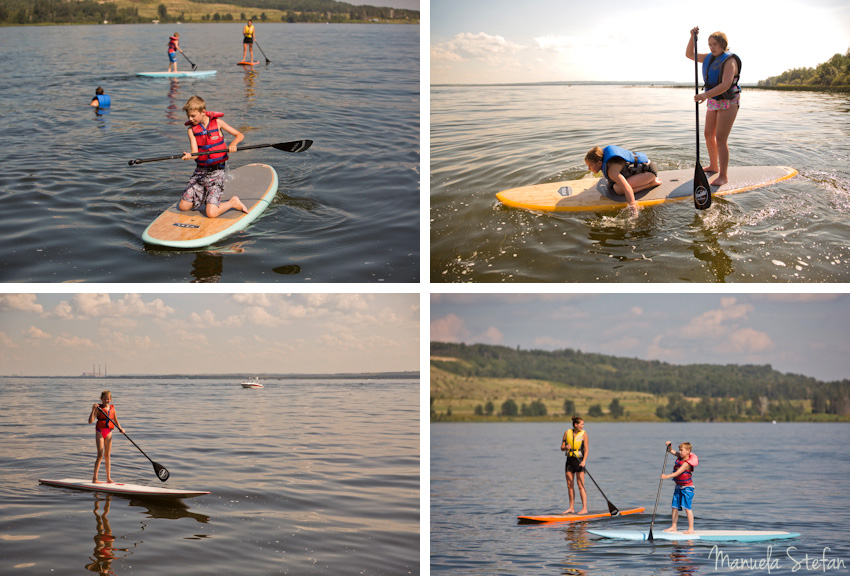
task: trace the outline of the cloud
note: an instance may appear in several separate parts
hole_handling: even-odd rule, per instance
[[[95,344],[89,339],[76,336],[63,335],[54,338],[54,342],[58,345],[63,347],[78,348],[94,348]]]
[[[31,312],[39,314],[43,313],[43,307],[37,303],[37,295],[33,294],[0,294],[0,310],[14,310],[26,312]]]
[[[53,337],[49,334],[34,326],[31,326],[24,334],[29,338],[35,340],[48,340]]]
[[[449,314],[441,318],[432,320],[430,324],[430,337],[431,341],[442,342],[462,342],[470,335],[465,326],[464,320],[453,314]]]
[[[500,60],[507,56],[512,56],[526,49],[521,45],[506,39],[502,36],[481,33],[460,33],[454,36],[451,40],[431,46],[431,62],[443,61],[450,62],[457,62],[470,59],[481,60],[492,63]]]
[[[174,309],[164,304],[162,300],[158,298],[146,303],[139,294],[127,294],[122,298],[113,301],[110,294],[94,294],[84,293],[74,295],[69,303],[63,302],[56,307],[53,313],[65,318],[73,317],[84,318],[97,318],[137,316],[146,316],[158,318],[166,318],[174,313]]]
[[[729,334],[736,327],[730,322],[746,319],[749,313],[753,311],[753,306],[748,304],[739,304],[734,297],[723,297],[720,309],[708,311],[694,318],[680,330],[682,336],[686,338],[718,338]]]
[[[478,342],[494,345],[499,345],[503,343],[504,336],[502,332],[495,327],[489,327],[486,331],[475,339]]]
[[[731,351],[737,351],[744,354],[751,354],[764,352],[773,348],[774,344],[772,340],[768,334],[749,328],[744,328],[734,332],[731,336],[729,343]]]

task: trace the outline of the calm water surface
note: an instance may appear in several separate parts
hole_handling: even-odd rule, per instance
[[[715,566],[715,556],[708,557],[714,543],[637,542],[604,540],[587,533],[587,529],[649,529],[664,459],[665,441],[692,443],[700,462],[695,474],[694,524],[697,529],[772,529],[799,532],[802,536],[792,541],[772,543],[772,555],[781,565],[770,574],[846,574],[850,563],[850,505],[845,495],[850,488],[850,424],[598,424],[588,423],[586,428],[593,441],[588,469],[607,497],[619,508],[644,506],[648,513],[580,523],[518,526],[516,516],[525,514],[562,513],[568,506],[560,441],[567,424],[439,424],[431,426],[431,574],[545,574],[594,576],[627,574],[637,576],[742,573],[767,576],[767,569],[737,570]],[[770,543],[729,543],[718,545],[733,561],[765,560]],[[844,568],[827,570],[799,568],[786,555],[788,547],[795,560],[825,556],[845,562]],[[658,506],[657,529],[669,527],[673,483],[665,480]],[[590,510],[608,511],[605,501],[588,477],[586,481]]]
[[[438,282],[845,282],[850,280],[850,137],[850,96],[746,90],[730,140],[732,166],[785,165],[796,167],[802,176],[764,189],[715,200],[711,209],[699,214],[691,201],[652,207],[631,218],[629,213],[542,214],[503,207],[494,197],[497,192],[514,187],[581,178],[588,174],[582,158],[591,147],[617,144],[646,153],[664,170],[695,168],[695,127],[693,90],[667,87],[527,85],[519,86],[431,86],[431,281]],[[702,143],[701,159],[707,162],[707,153]]]
[[[106,574],[419,574],[419,386],[416,380],[380,381],[270,380],[261,390],[242,389],[238,381],[211,380],[37,379],[1,378],[0,393],[0,574],[84,574],[88,571]],[[170,470],[166,487],[209,490],[212,494],[168,504],[38,485],[38,478],[90,478],[95,456],[93,425],[86,424],[89,410],[103,389],[111,389],[120,422],[128,434],[152,459]],[[113,441],[112,472],[115,481],[161,485],[147,459],[118,433]]]
[[[4,207],[4,225],[0,234],[0,280],[15,282],[212,282],[216,281],[311,282],[417,282],[419,276],[419,26],[258,24],[258,38],[271,64],[246,70],[234,64],[242,58],[241,24],[193,25],[61,26],[5,28],[0,36],[1,62],[0,113],[9,142],[0,179],[0,198]],[[281,186],[270,208],[246,230],[217,243],[210,250],[166,251],[144,246],[140,237],[146,226],[181,195],[195,163],[175,160],[128,167],[129,159],[179,154],[188,147],[183,104],[195,93],[205,99],[210,110],[224,112],[226,121],[246,134],[245,145],[311,138],[315,143],[308,152],[295,155],[271,149],[237,152],[227,164],[232,168],[255,162],[270,164],[277,170]],[[198,68],[218,70],[213,78],[168,80],[136,77],[134,72],[167,70],[166,42],[175,29],[181,33],[181,47]],[[88,105],[98,85],[113,97],[110,113],[99,116]],[[181,56],[178,70],[192,68]]]

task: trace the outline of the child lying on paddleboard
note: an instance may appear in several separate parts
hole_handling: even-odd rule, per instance
[[[206,153],[196,157],[197,166],[186,187],[178,206],[180,210],[200,210],[205,207],[206,215],[211,218],[215,218],[233,208],[245,212],[249,211],[236,195],[226,202],[221,203],[225,183],[227,152],[236,152],[238,143],[244,139],[244,135],[221,119],[223,114],[206,110],[204,100],[197,96],[192,96],[183,108],[187,115],[188,134],[191,150],[184,153],[183,160],[191,160],[194,154],[200,152]],[[221,131],[229,133],[235,137],[228,147]]]
[[[698,464],[698,456],[692,452],[692,446],[687,441],[679,445],[679,452],[671,451],[672,442],[666,441],[668,452],[676,455],[677,459],[674,466],[674,472],[670,474],[662,474],[661,479],[673,479],[676,484],[672,504],[672,524],[670,528],[663,530],[667,532],[676,532],[679,513],[682,509],[686,510],[689,527],[685,534],[694,534],[694,516],[692,510],[692,502],[694,494],[694,487],[692,475],[693,470]]]
[[[661,184],[661,179],[657,177],[658,171],[655,163],[650,161],[645,154],[632,152],[617,146],[609,145],[603,149],[597,146],[590,150],[586,155],[585,162],[590,171],[607,179],[609,188],[619,195],[625,196],[629,206],[635,213],[640,209],[633,194]]]

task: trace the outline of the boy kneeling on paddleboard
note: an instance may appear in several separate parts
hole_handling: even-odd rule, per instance
[[[691,443],[684,442],[679,445],[679,452],[671,451],[672,442],[666,441],[668,452],[677,456],[673,473],[660,475],[662,479],[673,479],[676,484],[672,504],[672,524],[670,528],[663,530],[667,532],[676,532],[679,513],[682,509],[686,510],[689,527],[685,534],[694,534],[694,518],[692,510],[692,502],[694,494],[694,487],[692,475],[693,470],[698,464],[698,456],[692,452]]]
[[[200,210],[205,207],[207,217],[215,218],[233,208],[248,213],[247,207],[235,196],[226,202],[221,203],[225,183],[227,152],[236,153],[238,143],[244,139],[244,135],[221,119],[223,114],[206,110],[204,100],[197,96],[192,96],[183,108],[188,118],[187,124],[191,151],[184,153],[183,160],[191,160],[194,154],[202,153],[195,158],[197,166],[186,187],[178,206],[180,210]],[[228,147],[221,131],[227,132],[235,137]]]

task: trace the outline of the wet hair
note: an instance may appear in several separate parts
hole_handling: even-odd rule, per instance
[[[709,37],[709,39],[715,39],[720,45],[724,51],[727,50],[728,44],[728,39],[725,33],[719,31],[712,33]]]
[[[586,161],[595,163],[596,162],[601,162],[603,158],[603,150],[600,146],[596,146],[590,150],[587,154],[585,158]]]
[[[104,93],[104,91],[102,87],[97,87],[96,90],[96,95],[103,95]]]
[[[201,98],[197,96],[191,96],[188,100],[182,109],[188,114],[191,111],[203,111],[206,109],[205,105],[205,101]]]
[[[584,419],[579,416],[575,416],[572,418],[572,422],[574,427],[580,422],[584,422]]]

